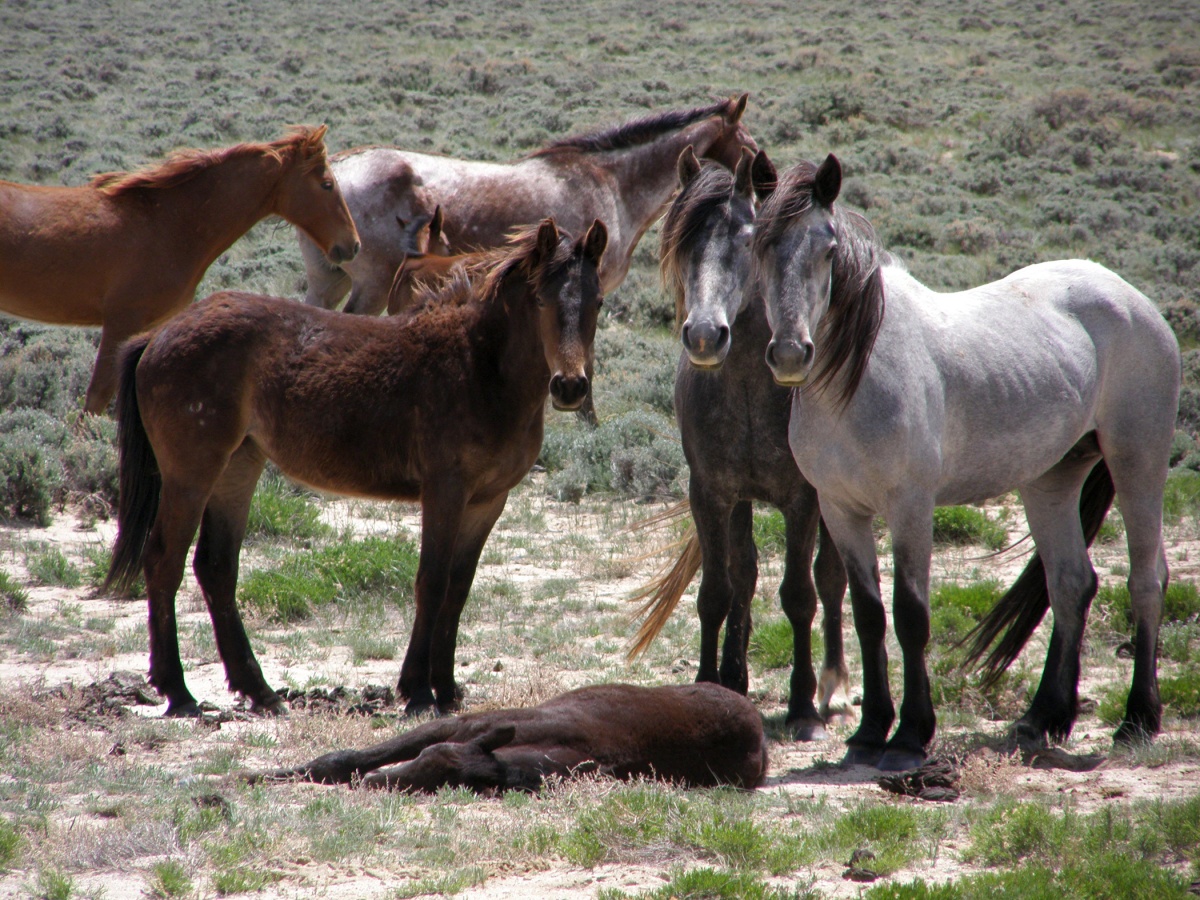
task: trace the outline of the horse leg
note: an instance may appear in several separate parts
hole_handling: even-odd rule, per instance
[[[823,668],[818,683],[819,699],[818,711],[824,721],[853,718],[849,698],[849,675],[844,653],[842,613],[843,600],[847,587],[846,569],[823,520],[819,524],[819,539],[814,571],[817,592],[822,604],[823,618],[822,626],[825,652]],[[815,510],[819,507],[814,493],[811,503]],[[834,703],[835,696],[840,698]]]
[[[757,581],[757,551],[753,538],[753,510],[750,501],[740,501],[734,505],[730,517],[728,576],[732,590],[730,610],[726,618],[722,657],[719,672],[720,684],[743,695],[748,694],[749,678],[747,657],[749,640],[752,629],[751,606]]]
[[[785,572],[779,590],[782,607],[792,626],[794,642],[794,651],[788,711],[786,725],[797,741],[823,740],[827,736],[823,721],[814,704],[817,683],[813,667],[811,648],[811,632],[817,604],[817,595],[811,571],[819,514],[813,491],[812,502],[797,504],[785,512],[786,534]]]
[[[451,574],[454,551],[466,505],[465,491],[457,472],[438,479],[429,479],[422,486],[422,528],[419,560],[415,586],[415,616],[409,644],[401,669],[398,684],[398,693],[407,701],[406,714],[413,715],[437,708],[432,684],[431,663],[436,625],[446,600]]]
[[[454,678],[454,663],[460,617],[470,592],[480,556],[487,538],[504,508],[507,497],[507,492],[486,503],[468,506],[463,517],[454,551],[446,597],[433,626],[434,632],[431,656],[431,678],[439,712],[444,714],[458,709],[463,693]]]
[[[878,564],[870,516],[845,512],[824,500],[821,504],[821,513],[846,568],[856,629],[862,653],[863,687],[862,717],[858,729],[847,741],[846,762],[873,765],[882,757],[895,713],[888,681],[886,645],[886,615],[881,596]]]
[[[932,545],[933,500],[929,495],[913,493],[901,506],[893,507],[888,519],[893,542],[894,578],[893,616],[895,632],[902,651],[904,688],[898,726],[877,766],[880,770],[898,771],[919,767],[925,761],[925,748],[933,738],[936,724],[925,657],[930,631],[929,586]]]
[[[199,536],[193,560],[193,570],[200,586],[213,624],[217,646],[225,668],[229,689],[248,698],[254,712],[277,714],[286,712],[283,701],[266,683],[247,636],[235,602],[239,557],[252,497],[266,457],[253,443],[246,440],[234,454],[211,495],[202,517]]]
[[[1076,716],[1080,657],[1087,612],[1099,584],[1089,559],[1086,541],[1079,516],[1081,486],[1096,458],[1092,456],[1085,459],[1067,458],[1020,491],[1030,531],[1044,564],[1049,602],[1055,616],[1042,677],[1029,709],[1013,726],[1019,743],[1030,750],[1044,747],[1048,739],[1063,739],[1069,735]]]
[[[708,496],[693,476],[690,486],[690,503],[701,551],[702,569],[697,601],[701,630],[701,638],[697,682],[721,683],[718,665],[718,643],[721,628],[728,616],[732,605],[732,585],[729,572],[729,553],[730,507]]]
[[[140,329],[131,324],[115,319],[106,319],[102,327],[99,346],[91,377],[86,391],[84,407],[85,412],[95,415],[103,415],[116,391],[118,374],[117,367],[117,353],[120,346],[124,341]]]
[[[143,559],[149,607],[150,683],[168,700],[167,717],[200,716],[200,709],[185,683],[179,652],[175,608],[176,595],[182,579],[187,552],[200,521],[206,498],[206,490],[164,478],[156,520],[147,538]]]

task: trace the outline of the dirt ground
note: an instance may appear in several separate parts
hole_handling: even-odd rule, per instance
[[[1200,794],[1200,765],[1194,757],[1149,768],[1127,759],[1109,759],[1112,732],[1094,716],[1095,686],[1113,681],[1113,667],[1129,668],[1109,651],[1089,654],[1081,690],[1085,709],[1066,748],[1073,762],[1095,754],[1085,771],[1024,766],[1017,760],[977,747],[979,729],[942,723],[935,749],[953,750],[975,741],[974,751],[962,770],[964,801],[1017,786],[1024,795],[1069,795],[1082,812],[1109,802],[1181,798]],[[770,748],[770,776],[762,790],[783,792],[799,799],[825,797],[842,804],[882,796],[875,769],[837,766],[850,725],[833,728],[829,740],[810,744],[773,741]],[[8,694],[36,694],[68,684],[78,692],[117,673],[145,674],[147,661],[144,651],[124,651],[117,645],[92,653],[34,652],[9,642],[0,647],[0,678]],[[650,865],[603,865],[583,869],[563,863],[534,871],[494,872],[485,882],[458,895],[473,900],[531,897],[591,898],[604,886],[638,891],[662,886],[666,867]],[[506,655],[500,647],[465,647],[459,656],[487,658],[504,678],[472,690],[469,700],[475,707],[537,701],[558,689],[578,686],[594,678],[594,670],[548,669],[540,662]],[[47,528],[8,525],[0,530],[0,563],[17,581],[28,584],[21,548],[41,541],[77,559],[88,546],[112,545],[114,522],[84,522],[68,509]],[[284,880],[265,889],[259,896],[383,897],[391,895],[403,873],[311,863],[292,865]],[[309,660],[256,647],[266,678],[273,685],[319,677],[352,687],[394,685],[400,658],[349,663],[347,651]],[[64,615],[113,618],[113,634],[145,627],[145,602],[96,597],[92,588],[29,587],[27,620],[51,622]],[[539,483],[522,488],[527,501],[545,520],[544,536],[585,527],[602,543],[614,525],[611,510],[562,504],[546,499]],[[644,582],[662,560],[649,558],[621,567],[571,571],[599,601],[622,601]],[[500,578],[524,588],[565,573],[560,563],[551,565],[535,552],[511,551],[481,565],[476,584]],[[985,558],[978,549],[939,551],[934,576],[970,571],[1008,583],[1026,562],[1019,550]],[[152,754],[156,764],[188,778],[194,758],[216,731],[197,728],[195,738],[150,748],[124,747],[119,753]],[[74,878],[81,895],[101,889],[109,897],[142,896],[146,872],[100,868]],[[186,677],[195,696],[229,711],[236,708],[214,654],[211,660],[191,661]],[[1167,537],[1173,579],[1200,579],[1200,540],[1178,528]],[[350,519],[364,529],[402,529],[417,535],[415,507],[385,521],[359,516],[341,500],[327,504],[325,516],[343,525]],[[103,727],[77,721],[57,726],[68,752],[102,752],[112,739]],[[897,873],[893,879],[953,879],[964,872],[952,843],[918,871]],[[39,863],[36,845],[19,870],[0,876],[0,897],[28,896]],[[815,891],[830,897],[857,897],[863,887],[842,878],[842,866],[811,871]],[[1096,548],[1093,558],[1103,581],[1120,581],[1125,547],[1118,543]],[[181,631],[208,618],[188,572],[179,607]],[[1200,740],[1198,723],[1172,720],[1160,741]],[[752,682],[752,696],[768,717],[783,711],[780,692],[758,691]],[[276,721],[237,717],[222,727],[280,733]],[[690,681],[695,664],[684,658],[662,673],[662,680]],[[382,626],[403,648],[407,639],[407,621],[398,613]],[[299,761],[279,745],[259,760],[265,766]],[[773,598],[779,575],[767,565],[759,590]],[[166,706],[127,703],[134,715],[156,717]],[[694,588],[675,615],[694,616]],[[631,505],[624,519],[639,518],[655,510]],[[1025,653],[1040,664],[1045,636]],[[51,827],[70,829],[74,823],[51,815]],[[979,726],[1001,737],[1003,721]],[[295,786],[287,789],[317,793],[330,788]],[[1011,523],[1013,537],[1021,535],[1018,516]],[[887,593],[890,566],[881,558]],[[96,766],[110,765],[112,755],[96,759]],[[621,659],[614,655],[610,670],[620,671]],[[857,648],[847,634],[853,658]]]

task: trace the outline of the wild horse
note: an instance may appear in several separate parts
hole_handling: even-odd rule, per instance
[[[307,303],[331,310],[350,292],[345,311],[377,315],[385,308],[389,287],[406,251],[405,223],[440,206],[444,214],[442,229],[451,252],[456,253],[499,246],[511,230],[551,216],[566,230],[580,234],[597,217],[609,228],[609,245],[601,272],[601,290],[611,292],[624,280],[636,242],[662,213],[675,188],[675,164],[683,148],[691,144],[701,156],[719,160],[732,169],[743,147],[757,148],[741,121],[748,95],[688,110],[662,112],[612,128],[558,141],[510,164],[494,164],[418,153],[390,147],[362,147],[338,153],[331,160],[363,242],[363,250],[351,264],[330,264],[302,234],[300,241],[308,281]]]
[[[834,205],[843,178],[832,154],[819,166],[802,162],[788,173],[761,211],[754,238],[756,270],[773,333],[765,357],[777,381],[794,389],[789,442],[800,469],[818,490],[822,515],[846,564],[864,663],[863,722],[849,742],[852,752],[892,770],[919,764],[936,727],[923,651],[929,639],[929,581],[933,507],[979,501],[1016,488],[1020,494],[1039,556],[986,621],[976,656],[1005,625],[1009,630],[989,665],[1003,667],[1015,657],[1049,605],[1055,614],[1044,674],[1030,707],[1014,727],[1020,742],[1036,747],[1069,734],[1076,716],[1080,653],[1087,611],[1098,585],[1087,550],[1116,492],[1128,537],[1135,654],[1132,684],[1117,741],[1156,735],[1162,718],[1156,675],[1158,630],[1168,573],[1162,540],[1162,502],[1180,381],[1180,352],[1171,330],[1150,300],[1112,272],[1090,261],[1070,260],[1031,265],[989,285],[942,295],[919,283],[881,248],[867,219]],[[892,533],[895,587],[893,614],[904,661],[904,694],[897,731],[887,740],[894,713],[887,680],[883,609],[871,520],[882,513]]]
[[[221,292],[187,309],[156,332],[133,339],[123,353],[118,405],[120,457],[119,531],[106,584],[128,586],[144,563],[150,615],[150,681],[169,701],[167,715],[197,715],[199,710],[183,679],[173,610],[188,548],[199,527],[193,567],[210,612],[230,689],[246,696],[257,710],[279,711],[283,703],[263,678],[235,606],[238,559],[254,487],[268,458],[294,480],[334,493],[422,502],[422,528],[413,631],[398,683],[410,711],[455,709],[461,696],[452,676],[458,625],[482,548],[512,489],[531,468],[541,448],[546,395],[561,409],[577,409],[590,388],[584,372],[601,302],[598,273],[607,234],[599,220],[575,242],[548,220],[519,234],[509,246],[483,255],[466,278],[453,283],[441,301],[409,320],[349,316],[274,298]]]
[[[325,154],[325,126],[295,128],[285,137],[271,143],[249,143],[214,151],[179,150],[160,165],[137,172],[97,175],[89,186],[68,188],[0,183],[0,311],[51,324],[101,326],[99,352],[86,396],[86,410],[98,414],[105,410],[117,386],[117,348],[126,339],[169,318],[189,304],[208,266],[256,222],[275,213],[295,225],[310,240],[312,252],[336,264],[349,263],[360,249],[357,233]]]
[[[660,581],[633,652],[637,652],[653,641],[700,564],[704,567],[697,601],[702,629],[698,681],[714,681],[745,694],[748,689],[747,646],[751,629],[750,607],[757,580],[757,555],[752,526],[752,501],[765,501],[782,511],[786,525],[785,575],[779,589],[781,603],[794,631],[794,662],[786,726],[798,740],[823,739],[831,699],[839,689],[848,690],[848,674],[843,653],[841,610],[847,580],[836,551],[824,533],[813,582],[812,566],[819,519],[816,492],[798,471],[786,439],[791,409],[790,391],[775,384],[762,360],[770,336],[761,299],[752,291],[750,245],[757,203],[773,191],[777,173],[764,153],[745,151],[734,172],[715,162],[700,162],[689,148],[679,159],[680,192],[664,217],[659,255],[664,282],[675,299],[682,343],[675,384],[675,409],[690,473],[689,502],[696,529],[675,567]],[[819,592],[824,611],[825,662],[819,681],[820,707],[813,705],[819,684],[813,670],[810,636]],[[726,632],[718,670],[718,637],[723,624]]]
[[[250,782],[297,780],[334,784],[361,780],[364,786],[432,793],[445,786],[466,787],[482,794],[514,790],[537,791],[548,774],[569,777],[592,772],[619,778],[646,777],[697,787],[730,784],[750,790],[762,783],[768,762],[760,715],[748,700],[720,686],[709,684],[649,687],[606,683],[570,691],[535,707],[481,712],[427,722],[406,733],[366,749],[335,751],[294,768],[248,775]]]

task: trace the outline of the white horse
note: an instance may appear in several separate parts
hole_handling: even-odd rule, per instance
[[[832,154],[819,167],[803,162],[789,172],[760,214],[754,241],[756,269],[773,334],[765,357],[777,381],[794,390],[789,442],[801,472],[818,488],[821,512],[848,569],[855,620],[863,651],[864,691],[861,728],[849,739],[849,757],[894,770],[919,765],[936,726],[923,652],[930,636],[928,594],[934,506],[982,501],[1012,489],[1019,491],[1046,578],[1025,580],[1023,597],[1010,597],[1000,613],[1021,646],[1050,602],[1054,625],[1042,680],[1030,707],[1016,724],[1017,738],[1028,747],[1067,736],[1076,717],[1080,651],[1087,611],[1098,586],[1087,548],[1116,491],[1128,537],[1135,654],[1132,684],[1117,741],[1156,735],[1162,718],[1156,675],[1158,629],[1168,573],[1162,541],[1162,497],[1178,403],[1181,358],[1173,333],[1150,300],[1112,272],[1091,261],[1071,260],[1030,265],[993,284],[943,295],[924,287],[882,250],[865,218],[833,206],[841,185],[841,168]],[[892,532],[895,584],[893,613],[904,664],[904,691],[897,731],[886,739],[895,715],[888,687],[884,613],[871,520],[881,513]],[[1093,497],[1080,496],[1086,479]]]

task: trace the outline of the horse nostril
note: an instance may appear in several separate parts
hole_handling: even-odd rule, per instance
[[[691,349],[690,332],[690,323],[685,322],[681,330],[681,341],[685,347],[685,348]]]
[[[718,352],[722,352],[729,343],[730,339],[730,328],[726,325],[721,325],[718,332],[716,343],[716,348]]]
[[[801,363],[804,367],[808,367],[812,364],[815,351],[814,345],[812,341],[806,340],[801,343],[802,358]]]

